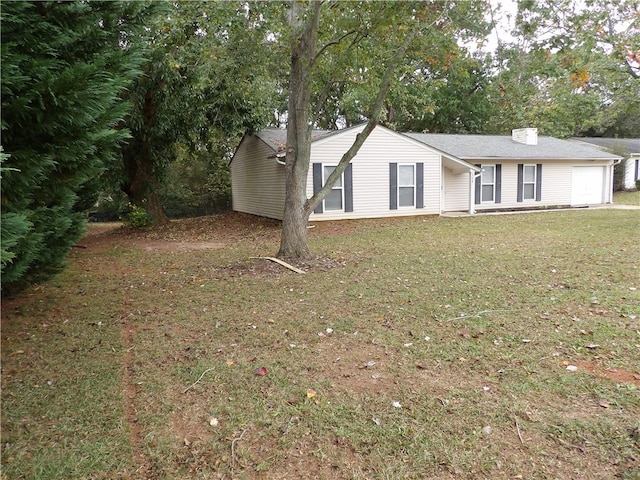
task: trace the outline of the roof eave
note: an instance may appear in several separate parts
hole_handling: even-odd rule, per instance
[[[394,132],[414,143],[419,145],[423,148],[429,149],[436,152],[443,158],[445,157],[450,160],[454,162],[462,167],[479,173],[481,169],[477,167],[472,163],[465,159],[454,155],[431,145],[425,142],[411,136],[401,133],[393,131]]]
[[[467,162],[486,161],[544,161],[608,161],[612,161],[621,159],[624,157],[615,157],[602,158],[586,157],[582,158],[578,157],[462,157],[462,160]]]

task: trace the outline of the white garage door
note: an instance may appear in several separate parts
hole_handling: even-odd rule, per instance
[[[578,205],[599,204],[603,203],[604,167],[573,167],[572,174],[572,184],[571,205]]]

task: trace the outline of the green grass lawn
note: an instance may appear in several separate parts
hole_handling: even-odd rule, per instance
[[[168,227],[142,234],[96,226],[69,256],[69,267],[57,278],[2,303],[2,479],[266,479],[333,478],[356,479],[567,479],[640,478],[640,234],[637,211],[601,209],[455,218],[436,217],[320,223],[310,230],[310,247],[317,256],[301,267],[309,272],[301,276],[256,256],[273,255],[278,248],[278,223],[239,215],[176,221]]]
[[[640,206],[640,190],[636,190],[634,191],[626,191],[616,192],[614,195],[614,204]]]

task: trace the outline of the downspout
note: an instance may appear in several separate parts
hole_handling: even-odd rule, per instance
[[[609,199],[608,203],[614,205],[614,199],[613,195],[614,191],[615,175],[615,166],[619,164],[623,161],[623,158],[619,158],[614,160],[612,165],[610,167],[610,183],[608,191]],[[625,181],[626,176],[626,172],[623,172],[623,186]]]
[[[470,176],[469,200],[469,209],[468,211],[469,215],[474,215],[476,212],[474,208],[475,202],[475,183],[476,178],[482,174],[482,171],[476,172],[470,168],[469,172]]]

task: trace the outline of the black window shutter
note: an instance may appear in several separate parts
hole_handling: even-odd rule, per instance
[[[522,164],[518,164],[517,171],[517,202],[523,202],[523,197],[524,165]]]
[[[344,174],[344,185],[345,207],[345,212],[353,212],[353,182],[352,165],[353,164],[349,163],[346,168]]]
[[[502,165],[500,164],[496,164],[495,167],[495,203],[501,203],[501,175]]]
[[[475,204],[480,204],[481,202],[481,172],[480,172],[476,175],[475,180]],[[481,168],[481,164],[476,164],[477,167]]]
[[[314,194],[318,192],[322,187],[323,182],[322,175],[322,163],[313,163],[313,188]],[[320,202],[314,210],[314,213],[323,213],[323,202]]]
[[[636,160],[635,163],[635,174],[634,178],[635,180],[639,180],[640,178],[640,160]]]
[[[389,163],[389,182],[390,204],[390,210],[395,210],[398,208],[397,187],[398,189],[397,182],[397,163]]]
[[[536,173],[535,200],[537,201],[541,201],[542,179],[542,164],[537,164],[536,167]]]
[[[424,163],[417,163],[416,166],[416,208],[424,208]]]

